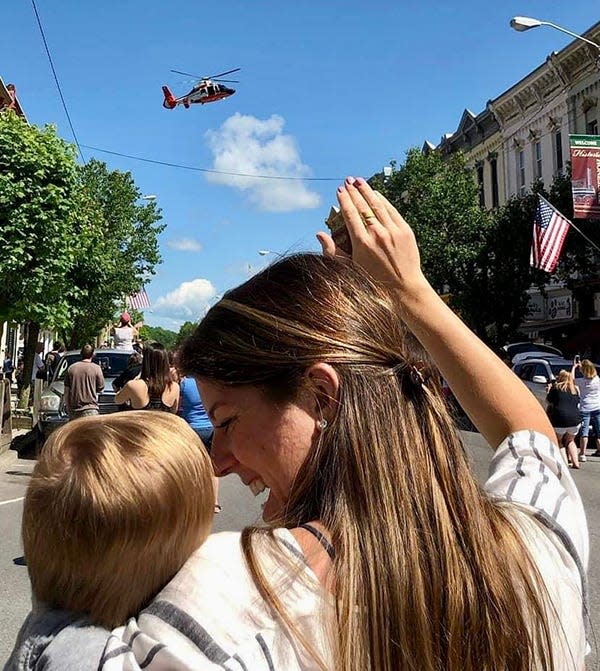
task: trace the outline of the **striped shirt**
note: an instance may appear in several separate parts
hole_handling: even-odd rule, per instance
[[[99,671],[200,671],[212,669],[243,671],[312,671],[319,666],[286,630],[260,596],[246,567],[237,533],[214,534],[192,556],[177,575],[139,616],[113,632],[107,644]],[[582,671],[586,649],[585,618],[587,599],[586,573],[589,551],[588,529],[582,503],[574,482],[557,449],[545,436],[527,431],[520,431],[508,437],[498,448],[492,461],[485,489],[489,496],[502,503],[511,521],[520,531],[547,587],[556,615],[550,625],[555,636],[555,667],[563,671]],[[284,553],[284,558],[262,538],[257,538],[257,553],[262,569],[297,626],[331,669],[333,664],[325,633],[333,614],[332,597],[323,593],[316,577],[303,560],[301,551],[290,531],[278,529],[275,534]]]

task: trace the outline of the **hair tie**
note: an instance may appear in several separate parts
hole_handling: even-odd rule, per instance
[[[410,364],[404,361],[395,365],[392,369],[398,377],[407,377],[414,386],[422,389],[426,387],[426,383],[430,376],[426,369],[428,367],[424,362],[420,361],[414,364]]]

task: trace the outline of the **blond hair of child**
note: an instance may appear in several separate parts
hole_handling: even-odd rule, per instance
[[[22,527],[24,552],[35,598],[48,607],[87,614],[92,622],[110,629],[125,622],[128,617],[139,612],[173,576],[209,534],[213,515],[214,494],[212,480],[213,470],[205,449],[195,432],[181,419],[169,413],[145,411],[84,418],[70,422],[50,436],[35,467],[25,498]]]

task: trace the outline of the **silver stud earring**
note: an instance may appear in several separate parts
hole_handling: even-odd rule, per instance
[[[322,431],[326,429],[328,425],[328,423],[326,419],[321,419],[318,423],[318,429]]]

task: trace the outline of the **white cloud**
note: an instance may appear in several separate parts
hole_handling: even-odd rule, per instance
[[[196,252],[200,252],[202,249],[202,245],[197,241],[191,238],[180,238],[178,239],[174,239],[167,241],[167,246],[172,249],[179,251]]]
[[[174,290],[158,298],[153,307],[157,314],[175,320],[186,320],[195,321],[204,315],[212,299],[217,295],[216,289],[209,280],[200,278],[184,282]]]
[[[256,175],[273,175],[291,177],[309,177],[310,168],[302,163],[295,137],[283,133],[284,119],[278,115],[262,120],[250,115],[236,113],[224,122],[220,129],[206,131],[207,144],[213,153],[215,170]],[[320,196],[308,188],[305,182],[298,180],[288,180],[266,179],[209,173],[206,177],[208,181],[233,187],[247,194],[249,200],[261,210],[278,212],[317,208],[320,203]]]

